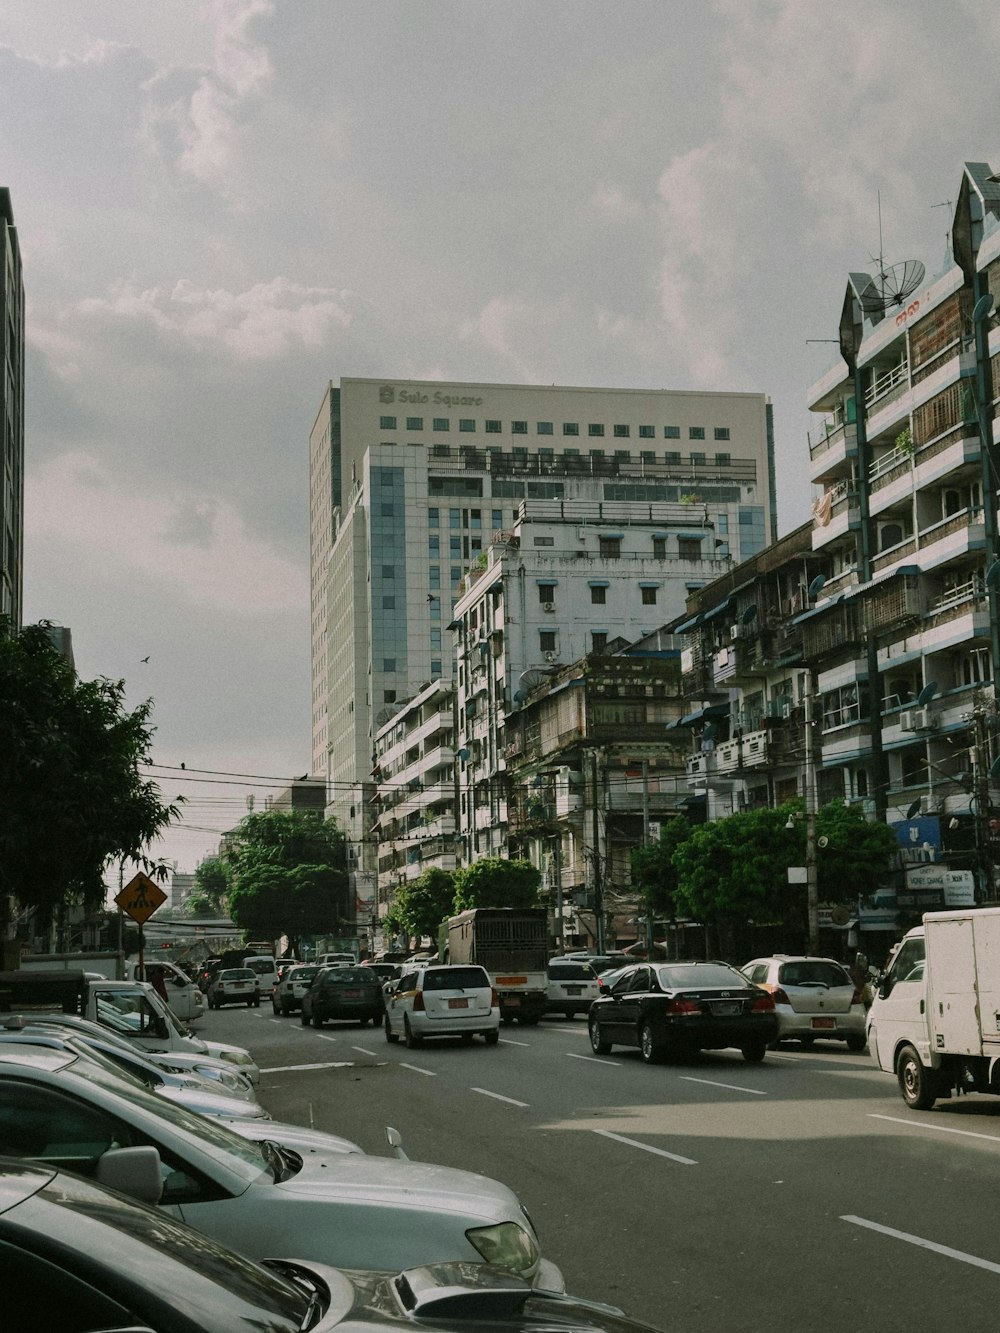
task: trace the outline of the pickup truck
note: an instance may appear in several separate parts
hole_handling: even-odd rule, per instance
[[[109,980],[149,980],[154,968],[161,967],[169,1006],[177,1020],[191,1022],[202,1018],[207,1010],[203,992],[175,963],[155,957],[146,956],[142,969],[136,959],[125,960],[121,953],[96,952],[76,952],[51,954],[21,955],[20,966],[21,971],[81,971],[94,975],[99,974]]]

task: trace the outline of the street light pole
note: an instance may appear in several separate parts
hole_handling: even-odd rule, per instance
[[[816,792],[813,725],[812,713],[813,701],[812,682],[810,678],[804,700],[805,745],[806,861],[807,912],[809,947],[809,953],[819,953],[818,893],[816,855]]]

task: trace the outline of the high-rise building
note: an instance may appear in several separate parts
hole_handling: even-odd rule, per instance
[[[15,629],[20,628],[22,618],[23,554],[24,412],[24,293],[20,250],[9,190],[0,186],[0,258],[3,268],[0,290],[0,364],[4,368],[0,380],[0,615],[9,617]]]
[[[464,573],[482,559],[495,533],[513,530],[524,503],[547,501],[571,508],[613,506],[615,523],[666,504],[674,517],[660,535],[667,562],[742,561],[776,538],[774,455],[770,404],[763,394],[351,379],[328,385],[310,436],[313,772],[327,775],[333,813],[350,837],[357,899],[370,898],[375,885],[368,825],[375,735],[399,707],[435,679],[452,679],[451,621]]]

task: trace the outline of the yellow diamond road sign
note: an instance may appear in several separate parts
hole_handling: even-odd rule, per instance
[[[124,887],[116,897],[115,901],[120,908],[136,922],[141,925],[166,901],[167,895],[154,881],[142,872],[138,872]]]

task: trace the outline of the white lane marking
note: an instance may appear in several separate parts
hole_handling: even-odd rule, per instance
[[[354,1046],[351,1049],[359,1053],[367,1055],[376,1058],[377,1053],[365,1048]]]
[[[527,1108],[529,1104],[479,1087],[471,1087],[472,1091],[491,1098],[523,1108]]]
[[[405,1068],[428,1076],[437,1076],[435,1072],[421,1067],[403,1062],[399,1062],[399,1067]]]
[[[739,1085],[732,1085],[712,1080],[703,1079],[691,1076],[679,1076],[682,1081],[688,1081],[726,1089],[739,1091],[756,1095],[767,1095],[766,1091],[744,1087]]]
[[[595,1133],[626,1145],[634,1147],[685,1165],[694,1165],[698,1164],[695,1160],[669,1152],[607,1130],[595,1129]]]
[[[941,1125],[915,1121],[911,1119],[902,1117],[894,1117],[872,1113],[869,1117],[909,1126],[929,1129],[937,1132],[988,1140],[995,1143],[1000,1143],[1000,1136],[955,1128]]]
[[[563,1052],[567,1057],[615,1067],[620,1067],[620,1061],[609,1060],[591,1056],[581,1055],[570,1052]]]
[[[976,1267],[981,1268],[1000,1275],[1000,1264],[936,1243],[920,1237],[891,1228],[857,1216],[849,1215],[842,1215],[840,1220],[857,1225]]]
[[[501,1044],[516,1046],[527,1048],[532,1048],[530,1043],[516,1041],[511,1039],[499,1038]]]
[[[350,1067],[355,1063],[352,1061],[336,1061],[338,1062],[300,1064],[288,1066],[273,1067],[261,1070],[261,1074],[271,1074],[277,1072],[285,1072],[308,1071],[342,1067]]]

